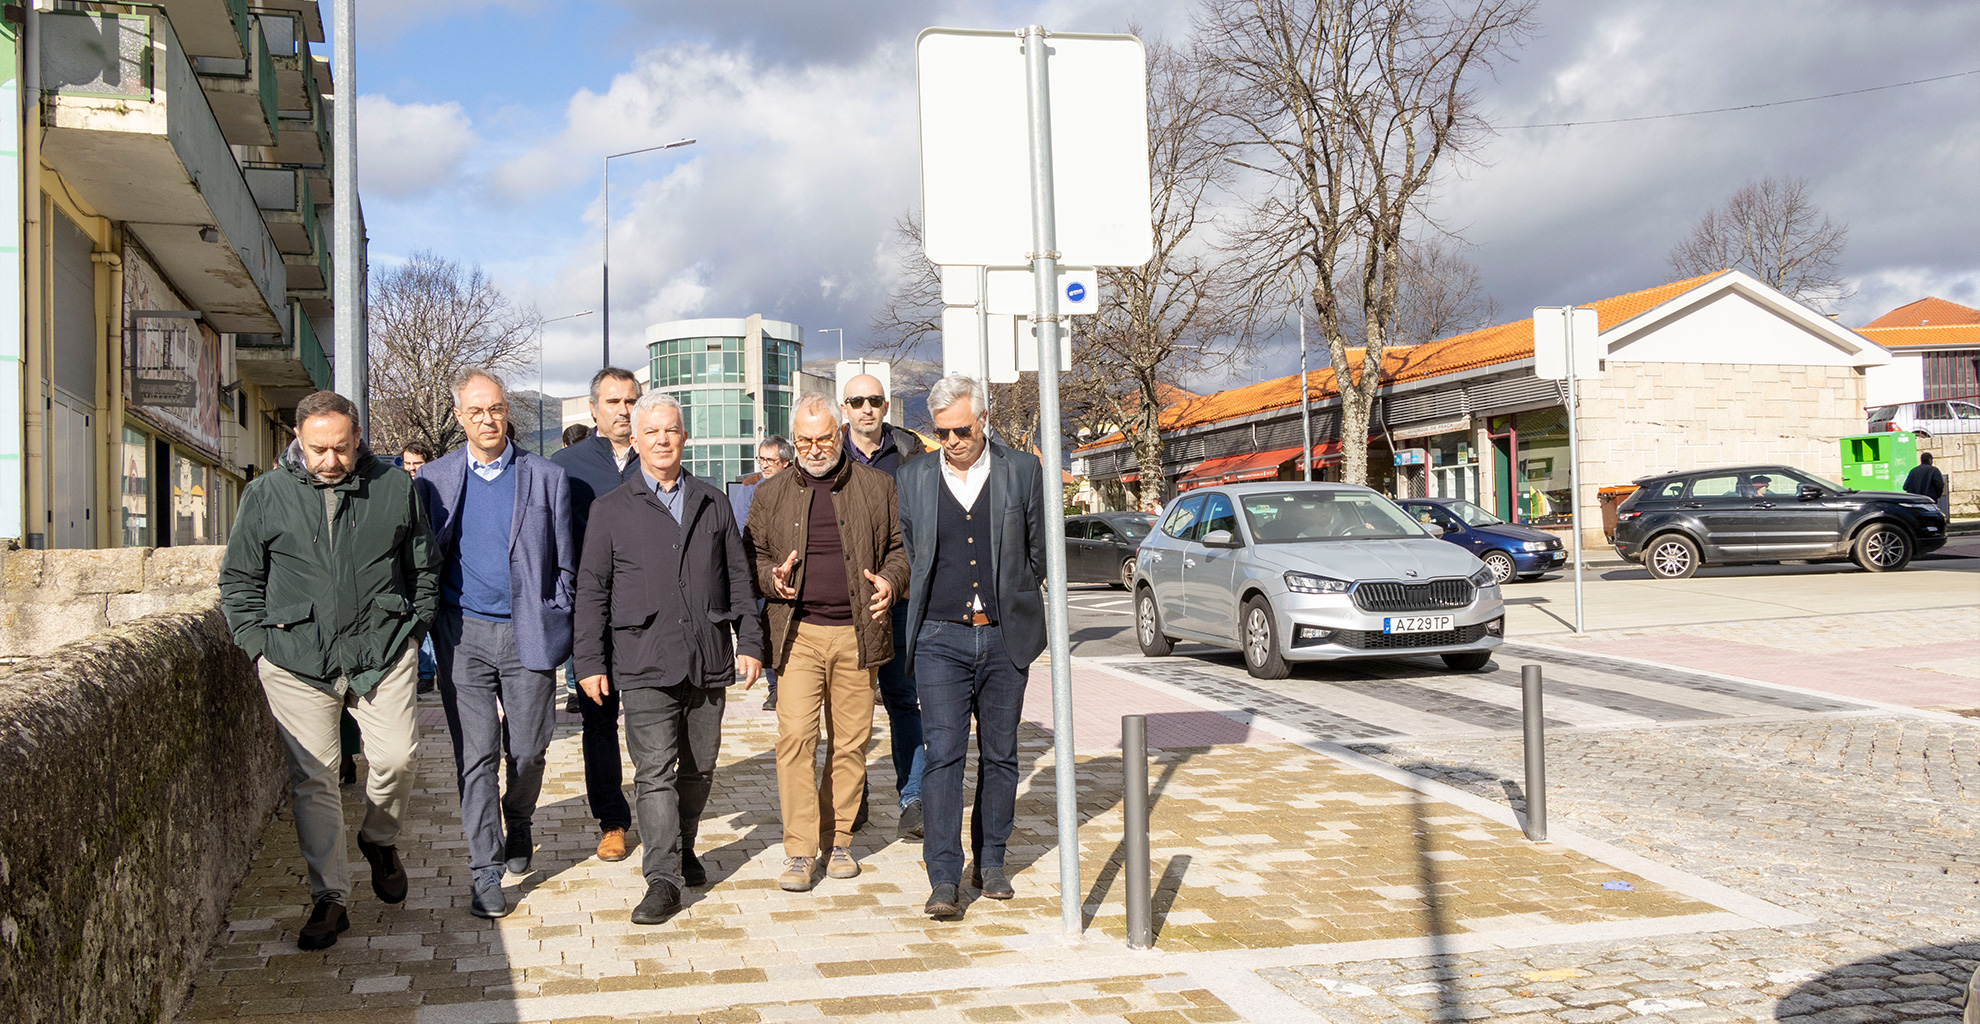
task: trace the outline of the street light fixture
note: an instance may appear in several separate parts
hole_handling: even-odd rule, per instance
[[[544,363],[543,326],[548,323],[571,319],[592,314],[592,309],[547,319],[538,319],[536,326],[539,346],[537,403],[536,430],[539,449],[546,447],[541,435],[543,415]],[[537,454],[548,454],[540,450]]]
[[[836,332],[840,334],[840,361],[843,362],[845,358],[844,343],[844,333],[843,329],[831,328],[833,329],[820,329],[816,333],[820,334]]]
[[[603,238],[603,257],[601,265],[601,325],[603,358],[601,366],[607,367],[611,366],[609,320],[609,238],[610,226],[609,203],[609,163],[611,159],[690,145],[698,141],[693,138],[685,138],[670,143],[606,155],[602,160],[603,178],[601,194],[604,217],[602,234]]]

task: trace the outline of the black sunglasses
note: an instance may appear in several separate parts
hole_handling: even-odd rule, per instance
[[[963,426],[955,428],[933,428],[938,440],[947,441],[952,434],[958,438],[965,440],[972,438],[974,426]]]
[[[850,408],[857,409],[868,406],[878,409],[885,405],[886,399],[882,396],[845,396],[842,401]]]

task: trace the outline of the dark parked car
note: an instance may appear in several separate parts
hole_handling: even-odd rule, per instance
[[[1903,493],[1851,490],[1787,466],[1764,465],[1719,468],[1643,478],[1619,507],[1614,547],[1625,560],[1644,564],[1655,578],[1678,579],[1689,577],[1702,565],[1850,558],[1869,572],[1902,570],[1915,555],[1935,550],[1945,544],[1947,519],[1930,498]]]
[[[1476,504],[1462,499],[1408,499],[1397,502],[1419,523],[1438,526],[1444,531],[1443,539],[1469,550],[1491,568],[1496,582],[1504,584],[1519,578],[1530,578],[1563,566],[1567,557],[1561,537],[1547,531],[1505,522]]]
[[[1068,582],[1107,582],[1124,589],[1131,585],[1138,546],[1153,527],[1156,517],[1148,513],[1130,512],[1114,512],[1068,517],[1066,522]]]

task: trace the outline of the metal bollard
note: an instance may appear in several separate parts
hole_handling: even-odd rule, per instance
[[[1522,669],[1526,801],[1525,834],[1532,841],[1541,842],[1547,839],[1544,717],[1542,695],[1542,667],[1537,665],[1525,665]]]
[[[1153,944],[1149,842],[1149,820],[1146,718],[1143,714],[1122,716],[1122,742],[1125,878],[1127,944],[1130,949],[1141,950],[1150,948]]]

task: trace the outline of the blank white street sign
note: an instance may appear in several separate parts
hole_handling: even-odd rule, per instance
[[[1598,316],[1593,308],[1559,307],[1536,307],[1534,311],[1535,376],[1544,379],[1561,380],[1567,377],[1567,350],[1571,335],[1574,348],[1574,370],[1577,379],[1594,379],[1602,376]]]
[[[991,364],[986,373],[981,364],[981,349],[977,335],[977,313],[973,307],[944,307],[942,316],[943,370],[945,375],[959,373],[993,383],[1012,383],[1018,381],[1018,367],[1015,316],[993,314],[987,317],[990,342],[988,346]]]
[[[1017,323],[1019,342],[1016,347],[1017,370],[1021,372],[1040,372],[1040,348],[1035,327],[1028,320],[1020,319]],[[1060,349],[1059,367],[1062,373],[1072,371],[1072,354],[1071,331],[1062,329],[1059,335]]]
[[[980,268],[973,266],[939,266],[943,305],[974,307],[978,301],[977,288],[977,273]]]
[[[942,266],[1028,266],[1032,249],[1026,80],[1023,43],[1014,33],[934,28],[923,31],[917,41],[917,77],[920,120],[924,250],[931,261]],[[1128,35],[1052,34],[1049,39],[1050,113],[1056,241],[1060,262],[1077,266],[1134,266],[1152,257],[1146,97],[1146,56],[1140,40]]]
[[[1034,273],[1028,268],[992,268],[987,272],[989,312],[1029,316],[1035,311]],[[1099,301],[1097,270],[1093,268],[1071,268],[1062,266],[1057,268],[1058,312],[1062,315],[1090,315],[1097,312]],[[1069,364],[1062,364],[1062,368],[1070,369]]]

